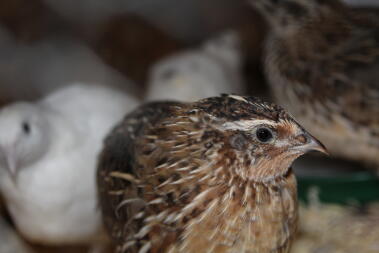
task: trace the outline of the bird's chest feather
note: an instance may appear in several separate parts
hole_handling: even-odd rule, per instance
[[[40,240],[40,238],[53,238],[48,240],[60,239],[75,237],[75,233],[84,234],[89,234],[96,227],[100,220],[99,216],[96,212],[95,190],[94,175],[88,172],[80,171],[86,169],[80,166],[80,162],[77,163],[78,167],[69,166],[64,160],[55,159],[54,163],[36,164],[38,171],[33,167],[23,169],[20,173],[15,183],[9,178],[2,178],[2,189],[6,194],[6,199],[9,210],[16,224],[25,235],[35,240]],[[72,231],[73,225],[85,220],[86,225],[81,227],[84,229]]]
[[[268,187],[258,184],[251,187],[247,186],[241,188],[233,187],[215,197],[212,198],[198,216],[185,225],[181,237],[181,241],[170,248],[167,252],[213,252],[226,253],[249,252],[253,253],[278,252],[286,252],[289,248],[291,239],[296,229],[297,214],[296,189],[291,186],[283,185],[276,187]]]

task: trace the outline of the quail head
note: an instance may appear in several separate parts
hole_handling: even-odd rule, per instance
[[[338,0],[250,0],[251,4],[261,12],[271,27],[271,31],[266,42],[265,63],[265,71],[276,101],[292,113],[303,126],[310,131],[324,143],[333,155],[364,162],[379,167],[379,25],[378,20],[373,13],[366,10],[350,8]]]
[[[105,225],[117,246],[117,252],[122,253],[141,252],[179,252],[194,253],[210,252],[229,253],[233,252],[270,253],[288,252],[296,228],[297,218],[297,198],[296,181],[290,166],[296,158],[311,150],[325,151],[324,147],[280,107],[263,102],[253,97],[229,95],[204,99],[194,103],[160,102],[146,104],[127,116],[111,133],[106,139],[99,161],[98,170],[98,183],[100,204]]]

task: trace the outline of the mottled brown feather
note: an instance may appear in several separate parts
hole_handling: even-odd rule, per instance
[[[287,109],[309,130],[324,142],[332,154],[346,158],[358,160],[379,166],[379,91],[379,14],[371,10],[349,8],[337,0],[330,1],[310,0],[281,0],[275,1],[255,0],[251,2],[264,14],[272,28],[266,46],[265,66],[267,77],[277,102],[281,104]],[[283,5],[290,2],[300,6],[306,10],[299,18]],[[262,6],[263,2],[277,11],[270,12]],[[287,22],[278,22],[279,18],[285,19]]]
[[[289,151],[291,147],[305,145],[309,139],[295,138],[307,134],[282,108],[249,97],[225,96],[210,98],[189,104],[172,102],[152,103],[141,107],[124,119],[112,132],[106,140],[99,160],[98,175],[99,197],[105,225],[117,246],[117,251],[130,253],[139,252],[220,252],[283,253],[288,252],[297,225],[297,206],[296,181],[290,166],[293,160],[306,151],[297,152]],[[249,123],[256,120],[264,120],[273,123],[272,127],[279,129],[276,141],[272,143],[259,143],[252,134],[253,130],[245,127],[238,129],[226,124],[240,122]]]

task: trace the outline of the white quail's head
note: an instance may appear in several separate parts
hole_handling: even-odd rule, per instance
[[[48,147],[48,125],[47,121],[43,115],[40,108],[32,104],[26,103],[15,103],[0,110],[0,168],[6,168],[11,175],[15,177],[20,168],[31,164],[37,160]]]

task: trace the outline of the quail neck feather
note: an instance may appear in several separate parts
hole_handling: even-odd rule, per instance
[[[121,119],[124,113],[136,106],[137,102],[134,98],[113,89],[96,85],[89,85],[76,83],[58,90],[37,102],[18,102],[0,109],[0,189],[12,219],[20,233],[28,240],[43,244],[56,245],[83,243],[92,243],[101,237],[102,226],[100,213],[97,209],[95,182],[96,157],[101,148],[102,140],[115,123]]]
[[[277,102],[282,105],[292,113],[302,125],[309,130],[325,144],[332,154],[345,158],[359,160],[379,167],[379,50],[379,16],[368,10],[351,8],[336,0],[325,1],[313,0],[280,0],[276,1],[258,0],[250,0],[251,4],[261,12],[271,26],[271,31],[266,42],[265,57],[264,63],[267,77]]]
[[[271,253],[288,252],[296,229],[297,217],[297,202],[296,181],[290,165],[297,157],[311,150],[317,150],[325,152],[325,148],[280,107],[266,103],[252,97],[228,95],[208,98],[193,103],[163,102],[150,103],[140,107],[126,117],[106,138],[99,160],[97,177],[100,203],[106,228],[116,244],[118,253],[147,252],[181,252],[185,253],[220,252],[238,252]]]

